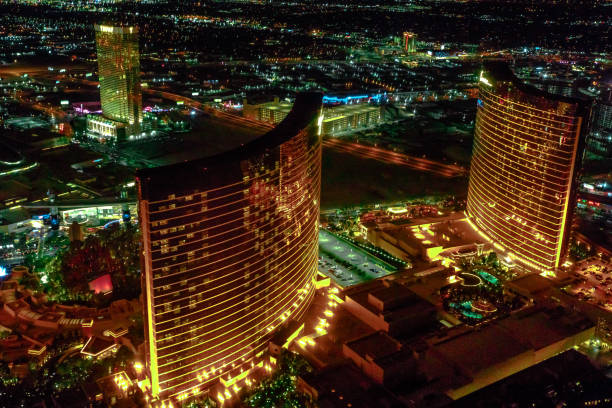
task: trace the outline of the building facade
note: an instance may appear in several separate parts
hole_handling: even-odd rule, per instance
[[[333,136],[345,132],[373,127],[384,122],[382,110],[381,106],[367,103],[356,103],[354,104],[340,104],[332,106],[328,106],[323,109],[323,117],[321,130],[324,135]],[[246,117],[256,120],[277,124],[281,122],[288,114],[292,108],[292,102],[274,100],[274,102],[265,103],[257,105],[249,105],[245,103],[243,114]]]
[[[204,393],[220,383],[227,386],[256,366],[270,339],[286,321],[300,319],[312,300],[317,267],[321,157],[320,130],[321,94],[303,94],[298,97],[291,113],[276,128],[246,144],[209,157],[158,168],[141,170],[138,175],[140,218],[143,234],[143,291],[145,298],[147,368],[150,376],[152,396],[162,401],[183,401],[187,396]]]
[[[405,32],[403,33],[404,45],[404,51],[409,53],[413,53],[416,52],[416,40],[417,36],[415,33],[409,32]]]
[[[474,143],[468,194],[467,213],[472,224],[491,240],[496,248],[525,268],[543,273],[553,273],[565,260],[576,197],[578,178],[590,108],[586,102],[546,93],[519,81],[504,63],[489,63],[481,73]]]
[[[115,129],[125,128],[126,135],[133,135],[139,133],[142,120],[142,98],[141,94],[138,31],[138,27],[95,25],[95,30],[101,103],[103,115],[107,122],[117,122],[111,127]],[[102,136],[111,138],[120,135],[115,131],[109,131],[107,126],[102,126]],[[92,131],[96,130],[92,127]]]
[[[589,134],[587,147],[589,151],[598,156],[606,158],[612,158],[612,101],[599,101],[594,104],[591,124],[591,128]]]

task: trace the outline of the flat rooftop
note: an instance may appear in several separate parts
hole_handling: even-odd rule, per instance
[[[534,273],[520,277],[512,281],[506,283],[507,286],[511,288],[515,288],[521,291],[534,295],[549,290],[552,286],[552,282],[548,279],[539,275]]]
[[[369,408],[376,407],[397,408],[406,407],[400,401],[384,388],[372,381],[351,364],[331,367],[311,374],[304,375],[304,381],[316,390],[318,394],[317,405],[322,408],[345,408],[349,406],[353,408]]]
[[[160,147],[158,143],[140,143],[125,147],[134,151],[134,153],[146,160],[149,167],[155,167],[169,165],[181,162],[210,157],[236,149],[256,139],[271,129],[260,125],[247,122],[238,117],[218,117],[204,113],[195,118],[193,129],[189,133],[180,134],[183,140],[179,142],[175,141],[163,143]]]
[[[528,346],[522,344],[512,337],[503,329],[494,325],[484,327],[477,331],[471,331],[450,339],[444,342],[435,345],[435,351],[438,355],[442,355],[446,361],[450,361],[454,365],[459,367],[470,376],[474,376],[479,372],[484,370],[492,366],[499,364],[530,350]]]
[[[258,158],[272,151],[293,138],[299,133],[308,129],[312,131],[320,111],[322,97],[320,93],[301,93],[297,96],[294,108],[283,121],[273,128],[268,124],[209,109],[201,112],[198,122],[189,136],[184,136],[184,141],[177,143],[166,143],[162,152],[156,156],[150,156],[147,161],[147,166],[137,171],[137,178],[141,183],[141,194],[148,199],[159,199],[165,195],[164,191],[176,187],[176,180],[180,179],[185,189],[207,185],[222,185],[226,182],[236,182],[240,161]],[[133,149],[137,154],[140,147],[146,147],[153,143],[144,143]],[[206,180],[199,180],[196,174],[205,175]]]
[[[431,347],[428,352],[434,356],[440,357],[446,364],[460,369],[462,373],[474,378],[481,372],[499,364],[507,362],[524,353],[532,353],[560,342],[565,339],[568,343],[564,345],[567,349],[573,340],[568,341],[575,336],[586,333],[595,326],[591,322],[577,313],[562,309],[542,309],[536,307],[513,314],[510,316],[474,330],[465,330],[465,328],[458,328],[448,333],[448,338],[433,338],[429,340]]]
[[[565,338],[573,336],[593,326],[591,322],[584,317],[576,313],[567,313],[566,311],[546,310],[535,312],[525,316],[518,314],[498,321],[496,324],[503,328],[520,342],[528,345],[535,350],[539,350]]]
[[[400,344],[390,336],[383,332],[376,332],[346,343],[346,346],[350,348],[354,352],[364,359],[369,356],[373,359],[383,358],[383,357],[400,350]]]

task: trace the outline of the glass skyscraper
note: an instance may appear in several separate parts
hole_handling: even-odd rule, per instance
[[[211,156],[161,167],[140,170],[137,175],[139,194],[139,212],[143,235],[143,291],[145,298],[147,368],[149,372],[153,397],[176,404],[190,396],[206,393],[220,382],[226,386],[256,366],[270,339],[285,322],[300,319],[313,299],[317,264],[321,158],[320,131],[321,94],[300,94],[287,118],[271,131],[243,144],[237,144]]]
[[[597,101],[593,108],[590,133],[589,134],[587,148],[596,155],[606,158],[612,158],[612,101]]]
[[[411,32],[405,32],[403,33],[404,43],[404,50],[407,52],[412,53],[416,52],[416,34]]]
[[[551,273],[563,263],[566,254],[576,199],[576,191],[589,113],[589,104],[579,100],[546,93],[520,82],[505,63],[487,63],[481,74],[473,154],[471,165],[467,209],[470,221],[493,242],[496,247],[523,267],[543,273]]]
[[[95,25],[95,31],[97,51],[98,70],[100,85],[100,93],[103,115],[108,121],[110,125],[125,129],[125,134],[129,136],[139,133],[142,120],[142,100],[140,82],[140,70],[138,36],[138,27]],[[112,133],[107,136],[113,136],[112,129],[107,130],[105,124],[101,121],[98,132],[104,134],[105,130]]]

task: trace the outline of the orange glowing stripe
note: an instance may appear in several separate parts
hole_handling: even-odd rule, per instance
[[[514,158],[513,162],[518,164],[521,161],[525,161],[527,157],[542,162],[542,165],[546,164],[546,168],[562,175],[549,175],[552,177],[559,179],[564,179],[564,174],[567,170],[560,170],[553,167],[566,164],[560,160],[569,162],[566,158],[562,158],[552,152],[547,152],[546,156],[558,160],[549,160],[522,150],[523,145],[508,141],[506,138],[496,136],[488,133],[489,130],[480,129],[480,125],[476,130],[480,137],[478,140],[475,140],[475,146],[476,146],[483,150],[488,150],[490,149],[483,149],[482,145],[489,145],[495,148],[490,150],[497,150],[502,151],[505,156]],[[536,151],[538,148],[543,147],[541,143],[533,147],[528,147],[528,150]],[[518,156],[513,153],[512,150],[521,151],[522,156]],[[563,151],[556,150],[561,153],[563,153]],[[554,143],[553,141],[549,141],[549,143]],[[482,137],[483,133],[486,137]],[[507,143],[501,143],[507,141]]]
[[[498,167],[495,167],[495,162],[490,154],[485,153],[480,146],[476,146],[475,153],[478,152],[483,158],[484,163],[479,163],[476,165],[471,166],[474,167],[478,167],[478,165],[482,166],[490,170],[493,169],[498,169]],[[517,173],[525,174],[529,178],[529,174],[521,170],[516,167],[511,167],[517,179],[529,183],[535,184],[535,182],[530,179],[523,177]],[[558,184],[551,181],[547,186],[543,188],[554,191],[550,186],[552,185],[562,187],[564,184]],[[546,195],[550,196],[553,194],[545,193]],[[531,188],[523,184],[521,185],[528,188]],[[499,174],[499,170],[496,174]],[[500,175],[499,178],[503,178]]]
[[[500,129],[492,128],[487,122],[498,122],[494,120],[485,119],[481,119],[477,122],[476,131],[479,135],[484,134],[487,136],[486,141],[491,144],[496,143],[498,147],[501,146],[508,148],[515,146],[514,150],[521,150],[525,143],[537,146],[548,143],[554,143],[558,144],[559,137],[566,137],[568,142],[565,146],[570,146],[569,142],[573,142],[574,138],[567,136],[569,135],[558,136],[554,138],[550,137],[541,142],[537,142],[531,139],[524,139],[519,137],[515,134]],[[554,165],[562,164],[568,160],[567,156],[563,157],[553,153],[569,153],[569,149],[555,148],[546,153],[547,157],[551,157],[558,160],[549,160],[541,158],[539,156],[531,154],[527,152],[521,152],[526,156],[532,157]],[[528,134],[517,129],[512,131]],[[517,139],[523,142],[522,144],[512,140]],[[564,170],[553,169],[559,173]],[[530,151],[535,149],[528,145]],[[504,151],[505,154],[511,154],[511,152]],[[499,126],[507,126],[500,123]],[[503,136],[509,136],[510,138]],[[507,142],[502,144],[501,142]]]
[[[316,245],[313,244],[313,249],[307,258],[302,258],[295,253],[296,249],[300,243],[304,243],[304,242],[310,234],[303,234],[298,239],[294,239],[289,248],[277,249],[273,250],[272,256],[276,259],[281,259],[284,266],[279,266],[285,270],[282,276],[276,276],[276,279],[282,280],[285,275],[289,275],[292,271],[301,269],[301,273],[300,276],[305,276],[309,279],[304,282],[307,282],[313,279],[314,272],[316,272],[316,267],[308,268],[307,265],[311,263],[316,265]],[[261,310],[271,304],[282,304],[289,298],[292,303],[300,304],[299,299],[302,299],[301,304],[294,311],[293,308],[288,308],[284,310],[281,308],[277,315],[278,316],[273,315],[266,318],[265,320],[274,322],[280,319],[285,318],[289,315],[299,315],[303,314],[308,304],[314,293],[314,285],[309,284],[307,286],[310,292],[306,295],[297,293],[293,294],[291,286],[285,290],[281,287],[275,288],[271,293],[272,295],[276,294],[271,300],[269,299],[270,293],[266,294],[266,303],[262,304],[259,308],[254,308],[252,313],[255,314],[257,310]],[[211,344],[216,338],[221,337],[225,339],[221,344],[230,344],[229,346],[219,351],[215,354],[213,356],[220,354],[228,350],[236,349],[238,347],[246,347],[245,340],[258,337],[258,332],[253,333],[252,335],[240,342],[236,343],[232,343],[233,339],[237,336],[229,337],[226,330],[225,334],[221,334],[213,339],[207,339],[207,341],[201,344]],[[311,192],[305,192],[309,196],[314,195],[318,196],[318,192],[314,193],[316,188],[317,192],[320,187],[320,172],[317,165],[316,172],[312,174],[311,179],[314,183],[310,185]],[[312,211],[313,213],[313,221],[311,225],[299,225],[302,223],[298,223],[297,227],[307,229],[314,228],[316,231],[316,221],[315,219],[319,212],[309,206],[302,206],[300,210],[302,213]],[[194,243],[192,240],[191,242],[177,245],[177,247],[182,249],[168,257],[162,258],[161,260],[174,258],[172,257],[184,255],[186,251],[190,250]],[[160,263],[160,259],[151,259],[152,252],[149,245],[147,252],[149,267],[148,272],[152,272],[151,270],[152,262]],[[235,313],[230,314],[230,315],[212,322],[207,323],[205,327],[209,327],[216,322],[221,321],[228,321],[229,324],[237,319],[229,320]],[[198,212],[193,214],[188,214],[189,220],[184,223],[189,224],[195,224],[202,220],[195,221],[193,219],[198,217]],[[301,203],[305,203],[303,199],[299,199],[293,198],[289,205],[296,203],[297,206],[302,205]],[[313,159],[320,160],[320,146],[317,144],[316,151],[316,157],[307,159]],[[215,216],[217,217],[226,216],[241,212],[239,210],[235,212],[227,211],[223,214]],[[195,269],[195,273],[197,273],[197,268],[205,268],[209,267],[217,261],[206,264],[200,265]],[[179,386],[185,383],[194,382],[193,378],[180,384],[173,384],[172,389],[176,389]],[[194,322],[189,322],[188,324],[176,325],[168,330],[168,331],[172,330],[176,332],[177,327],[178,328]],[[262,264],[256,270],[250,271],[253,273],[265,269],[267,265]],[[232,305],[214,314],[228,310],[236,309],[236,305]],[[166,222],[163,229],[166,229],[170,227],[174,228],[174,223],[167,225],[167,220],[160,220]],[[220,286],[229,286],[239,279],[234,279],[233,281],[224,283]],[[208,275],[208,272],[203,274],[201,273],[193,277],[193,279],[202,278],[202,275]],[[232,293],[231,290],[227,290],[218,294],[217,296],[221,296],[225,294]],[[229,251],[223,250],[215,253],[222,256]],[[174,360],[164,365],[175,365],[177,361],[183,361],[181,360]],[[287,185],[295,187],[299,188],[300,184],[296,179],[295,184]],[[275,230],[276,236],[282,236],[282,231]],[[216,278],[222,281],[227,281],[227,276]],[[265,345],[261,344],[258,346],[256,345],[255,349],[263,349]],[[247,324],[254,320],[260,320],[256,317],[245,322],[244,324]],[[218,209],[207,209],[210,211],[215,211],[212,213],[216,214],[220,210]],[[154,319],[152,312],[149,316],[149,321],[153,321]],[[190,373],[185,373],[177,377],[173,379],[184,377]],[[203,203],[197,201],[192,205],[203,205]],[[167,347],[176,349],[176,344],[172,345],[172,344]],[[182,293],[187,292],[184,290],[180,290],[173,293]],[[177,333],[173,337],[185,335],[183,333]],[[233,299],[226,300],[222,303],[230,303]],[[166,275],[162,279],[166,283],[168,275]],[[155,337],[164,331],[156,331]],[[256,340],[250,344],[256,344],[262,340]],[[283,167],[277,168],[274,171],[282,171]],[[302,168],[310,169],[312,166],[302,166]],[[182,369],[180,367],[169,372],[178,371]],[[172,354],[179,354],[180,352],[184,352],[184,350],[177,350],[179,351]],[[290,175],[294,173],[299,176],[299,172],[297,171],[288,174]],[[178,275],[182,274],[185,276],[185,271],[180,271]],[[150,282],[151,291],[154,286],[153,282]],[[269,276],[264,282],[266,282],[273,277]],[[279,269],[278,265],[274,265],[275,270]],[[209,333],[219,331],[215,329],[215,330],[206,332]],[[185,262],[193,262],[195,259],[191,259]],[[162,268],[170,267],[170,265],[164,265]],[[157,322],[157,326],[165,323]],[[255,254],[248,257],[249,261]],[[256,224],[257,220],[250,220]],[[172,381],[167,379],[164,383]],[[249,253],[246,249],[243,253]],[[181,307],[189,307],[189,305],[185,305]],[[168,372],[166,372],[162,375],[166,376]],[[208,217],[207,221],[211,218],[215,217]],[[304,132],[302,136],[307,135]],[[299,160],[302,157],[297,156]],[[182,208],[187,206],[178,206]],[[174,210],[178,208],[170,209],[168,210]],[[170,322],[175,319],[169,319]],[[311,168],[315,168],[314,164]],[[294,193],[292,197],[296,197]],[[244,258],[241,262],[245,262]],[[208,283],[210,288],[210,280]],[[258,282],[258,286],[262,283]],[[175,302],[180,304],[183,302]],[[194,315],[198,315],[195,311]],[[210,356],[208,356],[208,360],[210,360]],[[243,185],[243,182],[238,184]],[[274,247],[269,247],[268,250],[272,248]],[[150,313],[153,308],[150,308]],[[239,319],[244,321],[244,318]],[[177,198],[174,196],[173,200]],[[315,244],[316,244],[316,236],[315,238]],[[283,312],[279,315],[278,315],[281,311]],[[269,337],[268,334],[265,338]],[[281,148],[287,144],[281,146]],[[236,206],[236,203],[232,204]],[[261,216],[260,219],[264,219]],[[239,247],[237,244],[235,247]],[[178,265],[172,265],[175,267]],[[196,322],[199,320],[193,320]],[[189,348],[195,348],[194,346]],[[266,334],[265,331],[262,333]],[[198,195],[194,192],[196,196]],[[230,333],[234,331],[233,329]],[[306,155],[301,156],[305,157]],[[244,200],[239,201],[243,202]],[[216,290],[218,290],[217,286]],[[216,361],[222,360],[220,359]]]
[[[512,104],[512,105],[516,105],[524,107],[530,110],[539,111],[544,113],[548,115],[554,115],[558,117],[563,117],[573,119],[577,116],[565,115],[559,114],[554,111],[557,111],[552,109],[546,110],[540,109],[532,105],[528,104],[524,104],[520,102],[513,99],[502,98],[498,96],[498,95],[483,88],[479,88],[479,93],[485,93],[491,95],[495,98],[498,98],[506,100]],[[514,110],[519,110],[509,107]],[[521,112],[523,111],[518,111]],[[532,115],[535,116],[537,115]]]
[[[35,349],[31,348],[27,350],[28,354],[38,356],[45,352],[47,348],[46,345],[44,345],[38,349]]]
[[[478,206],[483,208],[487,213],[492,214],[514,214],[511,209],[508,208],[502,200],[499,200],[496,205],[500,208],[497,209],[504,209],[506,212],[496,211],[491,211],[487,210],[484,206]],[[550,230],[554,232],[557,231],[555,227],[558,226],[558,222],[554,223],[550,221],[546,221],[553,225],[552,227],[544,225],[534,221],[530,221],[530,223],[539,227]],[[481,189],[475,186],[471,190],[483,201],[486,193],[481,191]],[[553,235],[541,229],[540,228],[539,232],[546,235],[552,239],[556,239],[558,235]],[[510,196],[502,195],[504,199],[514,201]],[[548,211],[551,208],[544,206]]]
[[[210,316],[220,313],[232,308],[231,306],[224,309],[214,313],[198,319],[193,320],[186,324],[182,325],[175,325],[168,329],[157,332],[160,333],[165,332],[171,330],[176,330],[176,328],[184,326],[188,324],[192,325],[197,322],[205,319]],[[206,324],[195,329],[189,330],[170,337],[171,338],[184,335],[189,333],[193,331],[198,331],[204,327],[212,325],[222,319],[217,319],[216,321]],[[265,303],[260,307],[249,313],[250,314],[261,309],[265,309],[267,305],[274,302],[280,295],[276,295],[272,300]],[[228,315],[224,318],[226,318],[242,311],[240,309],[230,315]],[[308,269],[304,268],[302,272],[303,275],[308,273]],[[173,347],[174,343],[170,345],[165,347],[158,348],[161,350],[169,347]],[[292,293],[292,290],[288,290],[280,293],[282,294],[287,292]],[[210,308],[205,308],[198,311],[200,313]],[[218,330],[226,326],[220,326],[214,330]],[[203,335],[201,334],[191,338],[197,338]],[[252,319],[238,327],[241,327],[245,324],[253,320]],[[296,292],[294,296],[298,296],[300,294]],[[272,319],[273,320],[278,319],[278,316]],[[170,353],[163,356],[170,355],[174,353]],[[303,280],[307,283],[308,279]],[[158,342],[162,342],[161,338]],[[236,304],[233,305],[235,308]],[[306,279],[308,276],[306,274]]]
[[[507,116],[501,116],[492,110],[483,109],[479,109],[478,113],[481,117],[477,117],[476,124],[477,127],[488,129],[493,129],[492,133],[502,136],[512,136],[511,140],[505,137],[501,138],[516,145],[515,139],[532,144],[539,144],[551,142],[555,143],[554,151],[562,153],[571,153],[571,146],[568,144],[559,144],[559,137],[566,137],[571,141],[575,138],[575,134],[573,130],[569,128],[557,133],[531,127],[509,120]],[[563,160],[567,160],[567,156],[555,156]],[[540,122],[539,125],[547,127],[544,123]],[[516,126],[510,128],[510,123]],[[496,124],[498,127],[491,126]]]
[[[198,351],[193,353],[192,355],[199,354],[204,351],[210,350],[228,342],[239,336],[233,336],[221,343],[216,343],[209,347],[204,349],[200,348],[204,344],[210,343],[223,335],[219,335],[204,341],[195,346],[186,347],[170,353],[163,355],[164,358],[196,347],[200,347]],[[314,293],[313,289],[302,301],[294,313],[294,314],[299,310],[308,306],[309,301],[308,297]],[[262,326],[270,326],[274,321],[279,320],[280,315],[274,315],[262,322]],[[256,319],[252,319],[235,328],[230,331],[235,331],[247,324]],[[168,364],[173,364],[186,358],[177,359],[162,365],[159,367],[170,365]],[[246,340],[259,335],[256,333],[244,338],[242,343],[246,343]],[[196,362],[189,364],[192,365],[198,363],[207,359],[211,356],[207,355],[206,357]],[[218,330],[214,329],[199,335],[196,338]],[[182,368],[176,368],[178,369],[163,371],[166,373],[179,370]],[[223,327],[235,322],[235,320],[231,320],[230,322],[226,323]],[[219,354],[219,352],[212,354],[212,356]],[[235,343],[236,346],[241,343]],[[261,332],[265,332],[265,330],[261,330]],[[252,342],[246,344],[252,344]],[[226,349],[221,350],[222,351],[227,350]],[[288,298],[286,297],[282,299]]]
[[[530,242],[531,237],[511,235],[512,231],[507,229],[503,223],[494,225],[494,226],[482,223],[481,217],[474,217],[475,220],[483,230],[487,231],[491,235],[495,237],[494,241],[500,241],[506,244],[506,246],[516,252],[524,254],[527,253],[540,259],[540,263],[552,260],[553,254],[550,247],[548,252],[540,250],[525,242]],[[519,245],[513,244],[510,243],[517,241],[520,238],[524,239]],[[543,253],[543,255],[539,255],[529,250],[532,249]],[[500,233],[502,233],[507,231],[511,233],[507,235]],[[534,263],[537,260],[533,259]]]
[[[495,165],[495,162],[489,159],[490,155],[483,153],[478,147],[476,150],[482,157],[483,161],[473,165],[472,168],[476,168],[483,167],[483,170],[488,170],[487,179],[488,179],[492,176],[496,177],[495,182],[502,181],[501,179],[506,178],[501,174],[501,169]],[[519,173],[525,174],[526,176],[530,175],[515,167],[512,167],[513,172],[516,179],[522,181],[533,184],[533,187],[522,183],[519,185],[525,188],[537,189],[536,187],[541,189],[541,186],[537,186],[533,180],[533,175],[531,180],[523,177]],[[554,197],[554,195],[545,191],[558,192],[558,190],[554,190],[551,186],[544,186],[545,190],[541,190],[542,193],[550,197]],[[549,185],[555,185],[564,189],[564,185],[552,183]],[[506,182],[503,183],[507,186],[514,187]],[[539,179],[540,182],[544,180]]]
[[[240,220],[244,220],[244,217],[236,217],[230,221],[205,228],[199,231],[206,231],[212,229],[217,229],[221,226],[234,223]],[[207,240],[211,240],[214,236],[207,236],[197,240],[193,240],[180,245],[191,245],[195,243]],[[223,242],[232,241],[237,240],[238,236],[236,236],[224,241],[214,242],[213,246],[221,246]],[[271,219],[267,223],[259,224],[261,228],[278,222],[278,220]],[[249,222],[256,223],[261,220],[265,220],[265,215],[255,219],[249,219]],[[171,238],[163,238],[153,242],[158,242],[174,240],[179,237],[174,236]],[[215,236],[223,235],[227,235],[228,232],[237,230],[238,229],[242,229],[245,227],[239,227],[226,231],[222,234],[218,234]],[[158,261],[172,258],[172,256],[167,256],[163,257],[157,257],[153,260]],[[150,253],[160,253],[161,248],[157,249],[152,249]],[[218,217],[224,217],[231,213],[224,213]],[[244,235],[252,235],[251,231],[246,231]],[[205,220],[209,221],[213,218],[206,217]],[[184,236],[194,232],[189,232],[183,235]],[[293,205],[297,200],[295,201],[288,204]],[[217,254],[226,250],[224,250],[216,252]],[[316,208],[309,205],[308,208]],[[256,237],[252,240],[258,239]],[[178,243],[173,246],[179,245]],[[281,235],[280,233],[276,235]]]
[[[208,280],[208,282],[192,285],[197,288],[201,286],[210,286],[210,284],[218,280],[227,280],[227,278],[233,274],[239,274],[238,278],[231,281],[227,281],[224,285],[243,279],[244,269],[240,269],[230,274],[219,276],[219,272],[248,261],[252,258],[258,258],[260,254],[255,254],[253,255],[242,259],[241,261],[226,265],[214,271],[203,273],[194,277],[182,279],[188,281],[195,279],[201,279],[210,275],[218,277]],[[306,245],[312,240],[311,236],[309,240],[308,234],[303,234],[304,239],[294,243],[293,250],[285,250],[282,248],[272,253],[272,255],[276,255],[279,251],[283,254],[287,255],[295,251],[295,248],[299,246]],[[187,290],[187,288],[183,288],[174,292],[167,291],[159,295],[154,295],[154,299],[182,292]],[[234,257],[236,253],[232,254],[232,255],[214,262],[202,265],[201,267],[209,267],[215,263],[222,262],[227,259]],[[265,269],[266,265],[264,264],[256,269],[249,269],[249,273],[257,273]],[[156,304],[156,306],[162,306],[164,305],[182,301],[182,299],[170,301]],[[169,286],[176,285],[180,285],[180,281],[178,281],[167,285]],[[252,248],[249,249],[238,253],[251,252]],[[282,265],[290,259],[286,259],[279,265]],[[299,257],[301,254],[295,254],[293,255]]]
[[[571,195],[571,190],[574,180],[573,181],[574,176],[576,161],[576,156],[578,147],[578,143],[575,143],[572,158],[572,162],[570,172],[570,176],[568,181],[567,190],[565,195],[565,199],[562,222],[562,227],[560,233],[557,250],[556,252],[555,267],[559,266],[561,260],[562,246],[564,240],[564,236],[566,228],[568,208]],[[577,133],[579,134],[582,123],[582,118],[578,117],[578,126]]]
[[[526,134],[530,134],[520,129],[527,129],[537,133],[532,136],[539,139],[546,139],[543,137],[537,135],[548,135],[557,137],[566,135],[566,132],[573,132],[574,124],[569,123],[546,118],[540,116],[532,115],[543,120],[539,122],[523,118],[526,116],[531,114],[522,112],[518,115],[514,115],[505,113],[493,105],[499,106],[499,104],[489,99],[485,99],[487,107],[478,109],[486,114],[501,118],[505,121],[515,125],[515,127],[511,128],[511,131]],[[520,123],[511,119],[517,119],[526,122],[541,126],[548,126],[551,131],[532,127],[524,123]],[[551,122],[557,122],[566,124],[568,128],[557,128],[552,125]],[[494,121],[501,125],[507,126],[507,124],[503,124],[497,121]]]
[[[179,199],[183,199],[188,196],[205,194],[207,202],[213,202],[242,192],[242,187],[246,187],[254,181],[260,181],[274,173],[280,173],[281,169],[279,166],[278,168],[270,169],[257,176],[249,177],[249,179],[229,184],[201,192],[187,194],[170,199],[167,199],[149,202],[150,206],[156,205],[160,203],[168,203],[172,202],[176,203]],[[223,196],[216,196],[208,199],[208,194],[214,192],[225,189],[229,189],[233,187],[239,187],[241,190],[232,190],[232,192]],[[306,167],[311,167],[311,163],[306,163],[289,169],[285,174],[285,176],[290,176],[294,174],[302,174],[302,172],[297,170]],[[308,159],[312,159],[311,155],[320,149],[320,145],[318,144],[305,153],[294,159],[296,161],[305,157],[310,162]],[[151,211],[152,214],[186,207],[188,206],[182,206],[171,209],[161,210],[155,211]],[[268,182],[278,181],[282,176],[278,174],[271,178]],[[314,170],[318,172],[318,168]]]
[[[192,375],[201,371],[203,366],[198,365],[197,369],[167,379],[161,382],[164,383],[174,381],[179,378],[189,375],[193,377],[179,384],[176,384],[168,388],[167,389],[176,387],[183,384],[194,381],[197,377],[197,375]],[[238,356],[233,360],[226,363],[226,367],[230,367],[232,363],[241,360],[246,356],[250,354],[255,354],[256,350],[260,349],[265,350],[267,346],[267,341],[252,349]],[[222,357],[211,363],[206,366],[206,370],[208,370],[208,367],[214,367],[225,358]],[[222,371],[218,376],[210,377],[210,381],[219,377],[227,372],[232,370],[232,368],[228,368],[225,372],[221,367],[219,370]],[[251,345],[260,342],[256,340],[241,347],[240,346],[240,350],[243,350]],[[165,375],[176,370],[168,371],[159,375]],[[205,359],[203,359],[191,364],[192,365],[197,364]],[[224,350],[230,349],[232,347],[228,347]],[[307,304],[305,302],[305,307]],[[224,343],[228,342],[229,340],[225,342]],[[271,337],[271,335],[267,337]]]
[[[512,253],[511,256],[516,261],[543,271],[549,271],[551,268],[547,268],[542,264],[530,258],[526,258],[520,255],[521,254]],[[468,221],[474,230],[484,237],[488,242],[494,242],[495,240],[489,237],[477,226],[468,219]],[[536,263],[529,262],[527,259],[529,259]],[[477,221],[475,218],[474,220],[476,223]]]
[[[512,210],[507,207],[503,199],[511,202],[516,202],[517,198],[498,191],[498,195],[493,197],[498,199],[495,205],[499,207],[498,209],[503,209],[507,211],[502,214],[515,214]],[[484,200],[483,203],[488,202],[490,200],[485,200],[485,196],[491,195],[481,190],[489,187],[494,190],[496,186],[483,183],[479,186],[474,184],[473,190],[480,198]],[[536,225],[542,228],[556,232],[556,228],[558,225],[558,221],[559,217],[557,217],[556,222],[545,220],[540,220],[546,222],[551,225],[545,225],[535,221],[531,221],[533,225]],[[532,202],[545,208],[549,212],[553,212],[554,210],[548,206],[546,201],[540,200],[533,200]],[[556,238],[556,236],[541,230],[541,232],[552,238]],[[497,213],[503,213],[500,211],[491,211]],[[500,196],[503,200],[498,200]],[[480,179],[479,177],[475,177],[475,179]]]
[[[152,303],[153,282],[152,279],[152,263],[150,255],[147,254],[147,249],[150,248],[150,228],[149,223],[142,221],[148,219],[148,204],[146,200],[141,200],[139,215],[141,217],[141,222],[143,246],[145,249],[145,255],[143,258],[146,295],[145,297],[147,333],[147,351],[149,355],[147,366],[149,370],[151,383],[151,392],[154,397],[158,396],[160,391],[158,370],[157,363],[157,353],[155,337],[155,329],[153,321],[153,313],[154,307]]]
[[[172,381],[176,379],[193,373],[201,370],[201,366],[199,368],[189,373],[184,374],[180,376],[174,377],[168,380],[164,381],[165,382]],[[197,379],[197,377],[194,377],[191,379],[183,382],[172,386],[167,389],[175,388],[186,383],[191,382]],[[251,352],[255,352],[258,348],[260,348],[264,351],[267,347],[267,342],[265,343],[260,345]],[[242,359],[242,357],[247,354],[242,354],[244,355],[240,356],[233,360],[229,361],[229,365],[230,364],[237,361]],[[225,372],[218,376],[213,378],[217,378],[220,376],[225,374]],[[223,359],[218,359],[217,362],[221,361]],[[253,342],[250,344],[252,344],[257,342]]]
[[[166,267],[169,268],[187,263],[192,262],[199,259],[203,259],[206,257],[199,257],[197,258],[193,258],[193,259],[168,265],[158,267],[153,270],[157,270],[156,271]],[[162,260],[169,259],[179,255],[181,254],[177,252],[172,255],[167,257],[161,258],[157,258],[153,260],[154,262],[158,262]],[[313,212],[317,213],[312,215],[314,216],[319,213],[316,210],[316,208],[312,208]],[[218,251],[212,254],[217,254],[222,252],[224,251]],[[171,275],[175,275],[184,272],[178,272],[174,274]],[[158,278],[154,278],[157,279],[162,279],[162,277]],[[209,235],[208,239],[210,240],[211,238]],[[215,243],[212,247],[216,246],[216,244]],[[163,277],[166,277],[170,275],[167,275]],[[187,243],[183,245],[188,245]],[[214,262],[218,262],[220,261],[216,261]]]
[[[201,231],[205,231],[208,229],[217,229],[221,226],[235,223],[244,218],[239,216],[227,222],[219,224],[215,224],[215,225],[204,229]],[[175,253],[174,255],[170,255],[163,257],[159,257],[153,260],[158,261],[162,260],[169,259],[176,255]],[[217,217],[219,217],[224,217],[232,213],[237,212],[243,213],[243,209],[238,210],[222,214]],[[164,226],[167,228],[175,228],[179,226],[194,223],[193,221],[188,223],[178,225],[178,226],[168,227]],[[211,218],[207,217],[199,221],[209,221],[215,217]],[[266,225],[271,224],[278,221],[271,219],[268,224],[263,224]],[[165,239],[171,239],[169,238],[163,238],[155,241],[156,243]],[[228,234],[227,232],[223,232],[222,234],[218,234],[215,236]],[[152,253],[159,250],[150,250]],[[210,240],[212,237],[209,236],[208,239]],[[194,215],[193,213],[188,216]],[[261,216],[260,219],[264,219]],[[252,221],[258,221],[256,219]],[[238,228],[243,228],[242,226]],[[171,238],[174,239],[175,237]]]

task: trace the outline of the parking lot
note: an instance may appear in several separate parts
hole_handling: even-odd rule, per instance
[[[374,279],[396,272],[389,266],[357,247],[336,237],[332,234],[322,229],[319,234],[319,270],[333,279],[342,286],[351,286],[367,280]]]
[[[609,310],[612,310],[612,265],[609,264],[596,257],[578,262],[575,266],[575,271],[581,278],[579,282],[571,286],[567,293],[576,297],[581,300],[588,301],[596,304]]]
[[[359,283],[365,280],[360,276],[355,274],[348,269],[338,264],[332,259],[324,254],[319,254],[319,270],[327,276],[334,280],[337,284],[343,287],[348,287]]]

